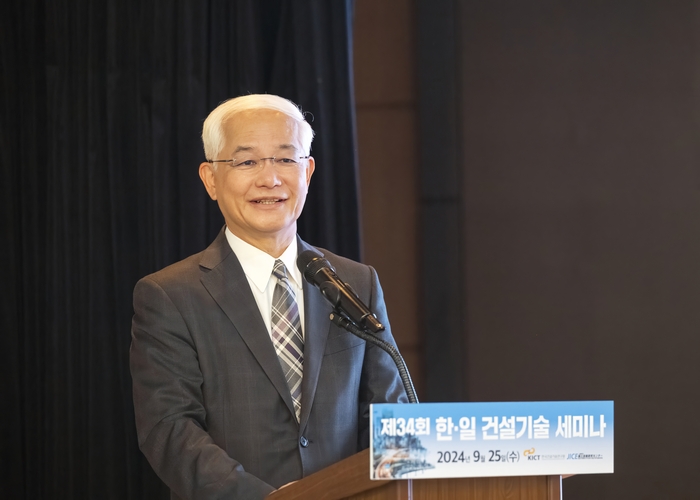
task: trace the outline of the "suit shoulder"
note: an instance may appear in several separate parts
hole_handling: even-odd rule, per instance
[[[139,282],[147,281],[151,281],[156,283],[163,288],[188,282],[190,282],[194,279],[199,280],[200,264],[203,252],[199,252],[188,257],[182,260],[169,265],[160,270],[143,277]]]
[[[361,272],[363,271],[367,272],[370,266],[339,255],[335,254],[328,250],[320,247],[314,247],[320,251],[327,260],[335,267],[340,267],[344,269],[348,269]]]
[[[336,270],[339,276],[354,286],[368,286],[374,281],[378,280],[376,273],[371,266],[337,255],[323,248],[317,247],[317,248]]]

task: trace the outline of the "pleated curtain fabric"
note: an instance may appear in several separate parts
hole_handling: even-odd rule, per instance
[[[171,495],[138,449],[129,370],[129,352],[133,287],[139,278],[204,249],[217,235],[225,222],[216,203],[209,198],[197,174],[202,159],[201,126],[208,113],[227,98],[252,93],[276,93],[301,105],[316,133],[312,153],[318,165],[297,231],[305,241],[356,260],[360,257],[352,62],[352,1],[283,0],[169,1],[12,0],[0,3],[0,168],[3,180],[0,184],[0,268],[2,339],[1,363],[6,430],[0,445],[4,473],[2,498],[69,500],[167,500]]]

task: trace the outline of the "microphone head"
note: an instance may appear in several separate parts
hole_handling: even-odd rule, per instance
[[[320,285],[314,278],[321,269],[327,268],[335,275],[335,270],[328,260],[324,258],[321,254],[314,250],[306,250],[298,255],[297,262],[297,266],[303,275],[306,281],[316,286]]]
[[[305,250],[298,255],[297,260],[297,266],[300,271],[303,274],[311,261],[317,258],[322,258],[322,255],[318,252],[314,250]]]

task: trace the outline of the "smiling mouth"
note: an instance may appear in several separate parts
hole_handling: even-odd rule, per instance
[[[270,205],[286,200],[280,199],[264,199],[262,200],[255,200],[254,203],[261,204]]]

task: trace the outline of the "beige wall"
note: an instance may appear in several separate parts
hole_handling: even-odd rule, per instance
[[[356,4],[354,37],[356,94],[364,261],[377,269],[382,283],[394,335],[411,373],[420,399],[424,376],[421,338],[419,328],[417,228],[417,170],[418,152],[416,134],[415,38],[413,2],[409,0],[358,0]]]

